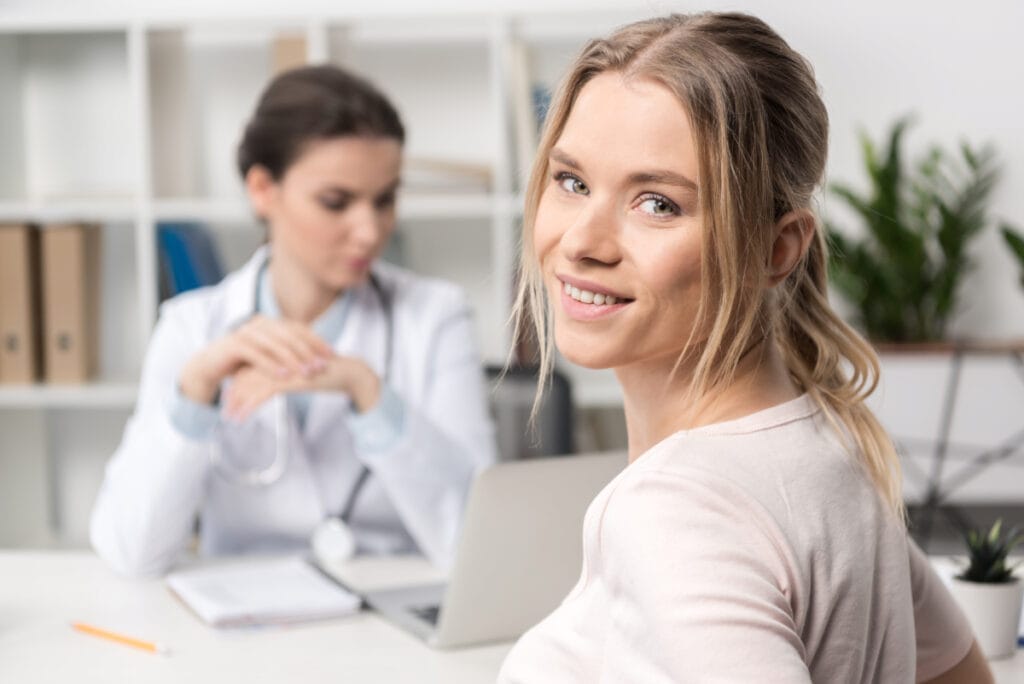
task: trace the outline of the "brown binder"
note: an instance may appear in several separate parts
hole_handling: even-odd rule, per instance
[[[303,34],[285,34],[276,38],[273,43],[272,67],[275,75],[287,70],[308,64],[308,53],[306,40]]]
[[[0,383],[31,383],[39,380],[42,355],[41,348],[39,297],[39,244],[37,228],[26,224],[18,225],[0,225]]]
[[[41,231],[44,361],[44,377],[48,383],[80,383],[89,380],[96,371],[98,357],[99,295],[100,277],[99,262],[100,232],[98,227],[76,224],[48,225]]]

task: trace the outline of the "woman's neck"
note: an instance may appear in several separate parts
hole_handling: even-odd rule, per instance
[[[780,352],[774,342],[769,339],[756,344],[740,361],[734,377],[727,387],[717,390],[712,396],[700,398],[696,403],[691,403],[693,364],[681,364],[669,381],[676,358],[670,357],[640,364],[617,368],[615,372],[623,389],[628,438],[629,462],[633,461],[656,444],[676,432],[739,418],[798,397],[800,392],[789,376]]]
[[[328,309],[340,293],[325,287],[309,274],[306,270],[283,254],[273,254],[268,267],[272,292],[283,319],[311,324]]]

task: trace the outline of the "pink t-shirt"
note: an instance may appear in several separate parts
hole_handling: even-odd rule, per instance
[[[909,682],[931,678],[951,668],[966,655],[974,639],[968,624],[927,561],[883,503],[857,459],[848,452],[814,402],[805,396],[734,421],[676,433],[650,449],[622,472],[592,502],[584,520],[582,577],[557,610],[523,636],[506,659],[498,680],[503,683],[694,682]]]

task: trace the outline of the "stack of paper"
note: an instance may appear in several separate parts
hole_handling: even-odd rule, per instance
[[[297,558],[251,560],[180,571],[168,575],[167,582],[170,589],[206,623],[220,627],[301,622],[349,615],[359,610],[362,599],[337,585],[304,560]]]

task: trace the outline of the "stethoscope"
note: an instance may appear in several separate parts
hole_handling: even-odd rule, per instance
[[[289,447],[289,417],[286,397],[280,394],[273,396],[274,460],[264,468],[238,468],[225,460],[221,450],[215,447],[211,450],[211,462],[217,472],[234,482],[252,487],[266,487],[278,482],[286,470],[290,456]],[[359,472],[343,507],[336,516],[328,516],[317,525],[311,538],[312,549],[318,559],[329,562],[347,560],[355,554],[357,543],[349,523],[357,501],[370,475],[370,469],[362,463]],[[393,327],[391,298],[375,275],[370,272],[369,282],[380,302],[385,319],[385,356],[382,378],[382,386],[387,384],[393,353]],[[263,262],[257,272],[253,303],[253,316],[260,310],[261,284],[263,273],[269,264],[269,255]]]

